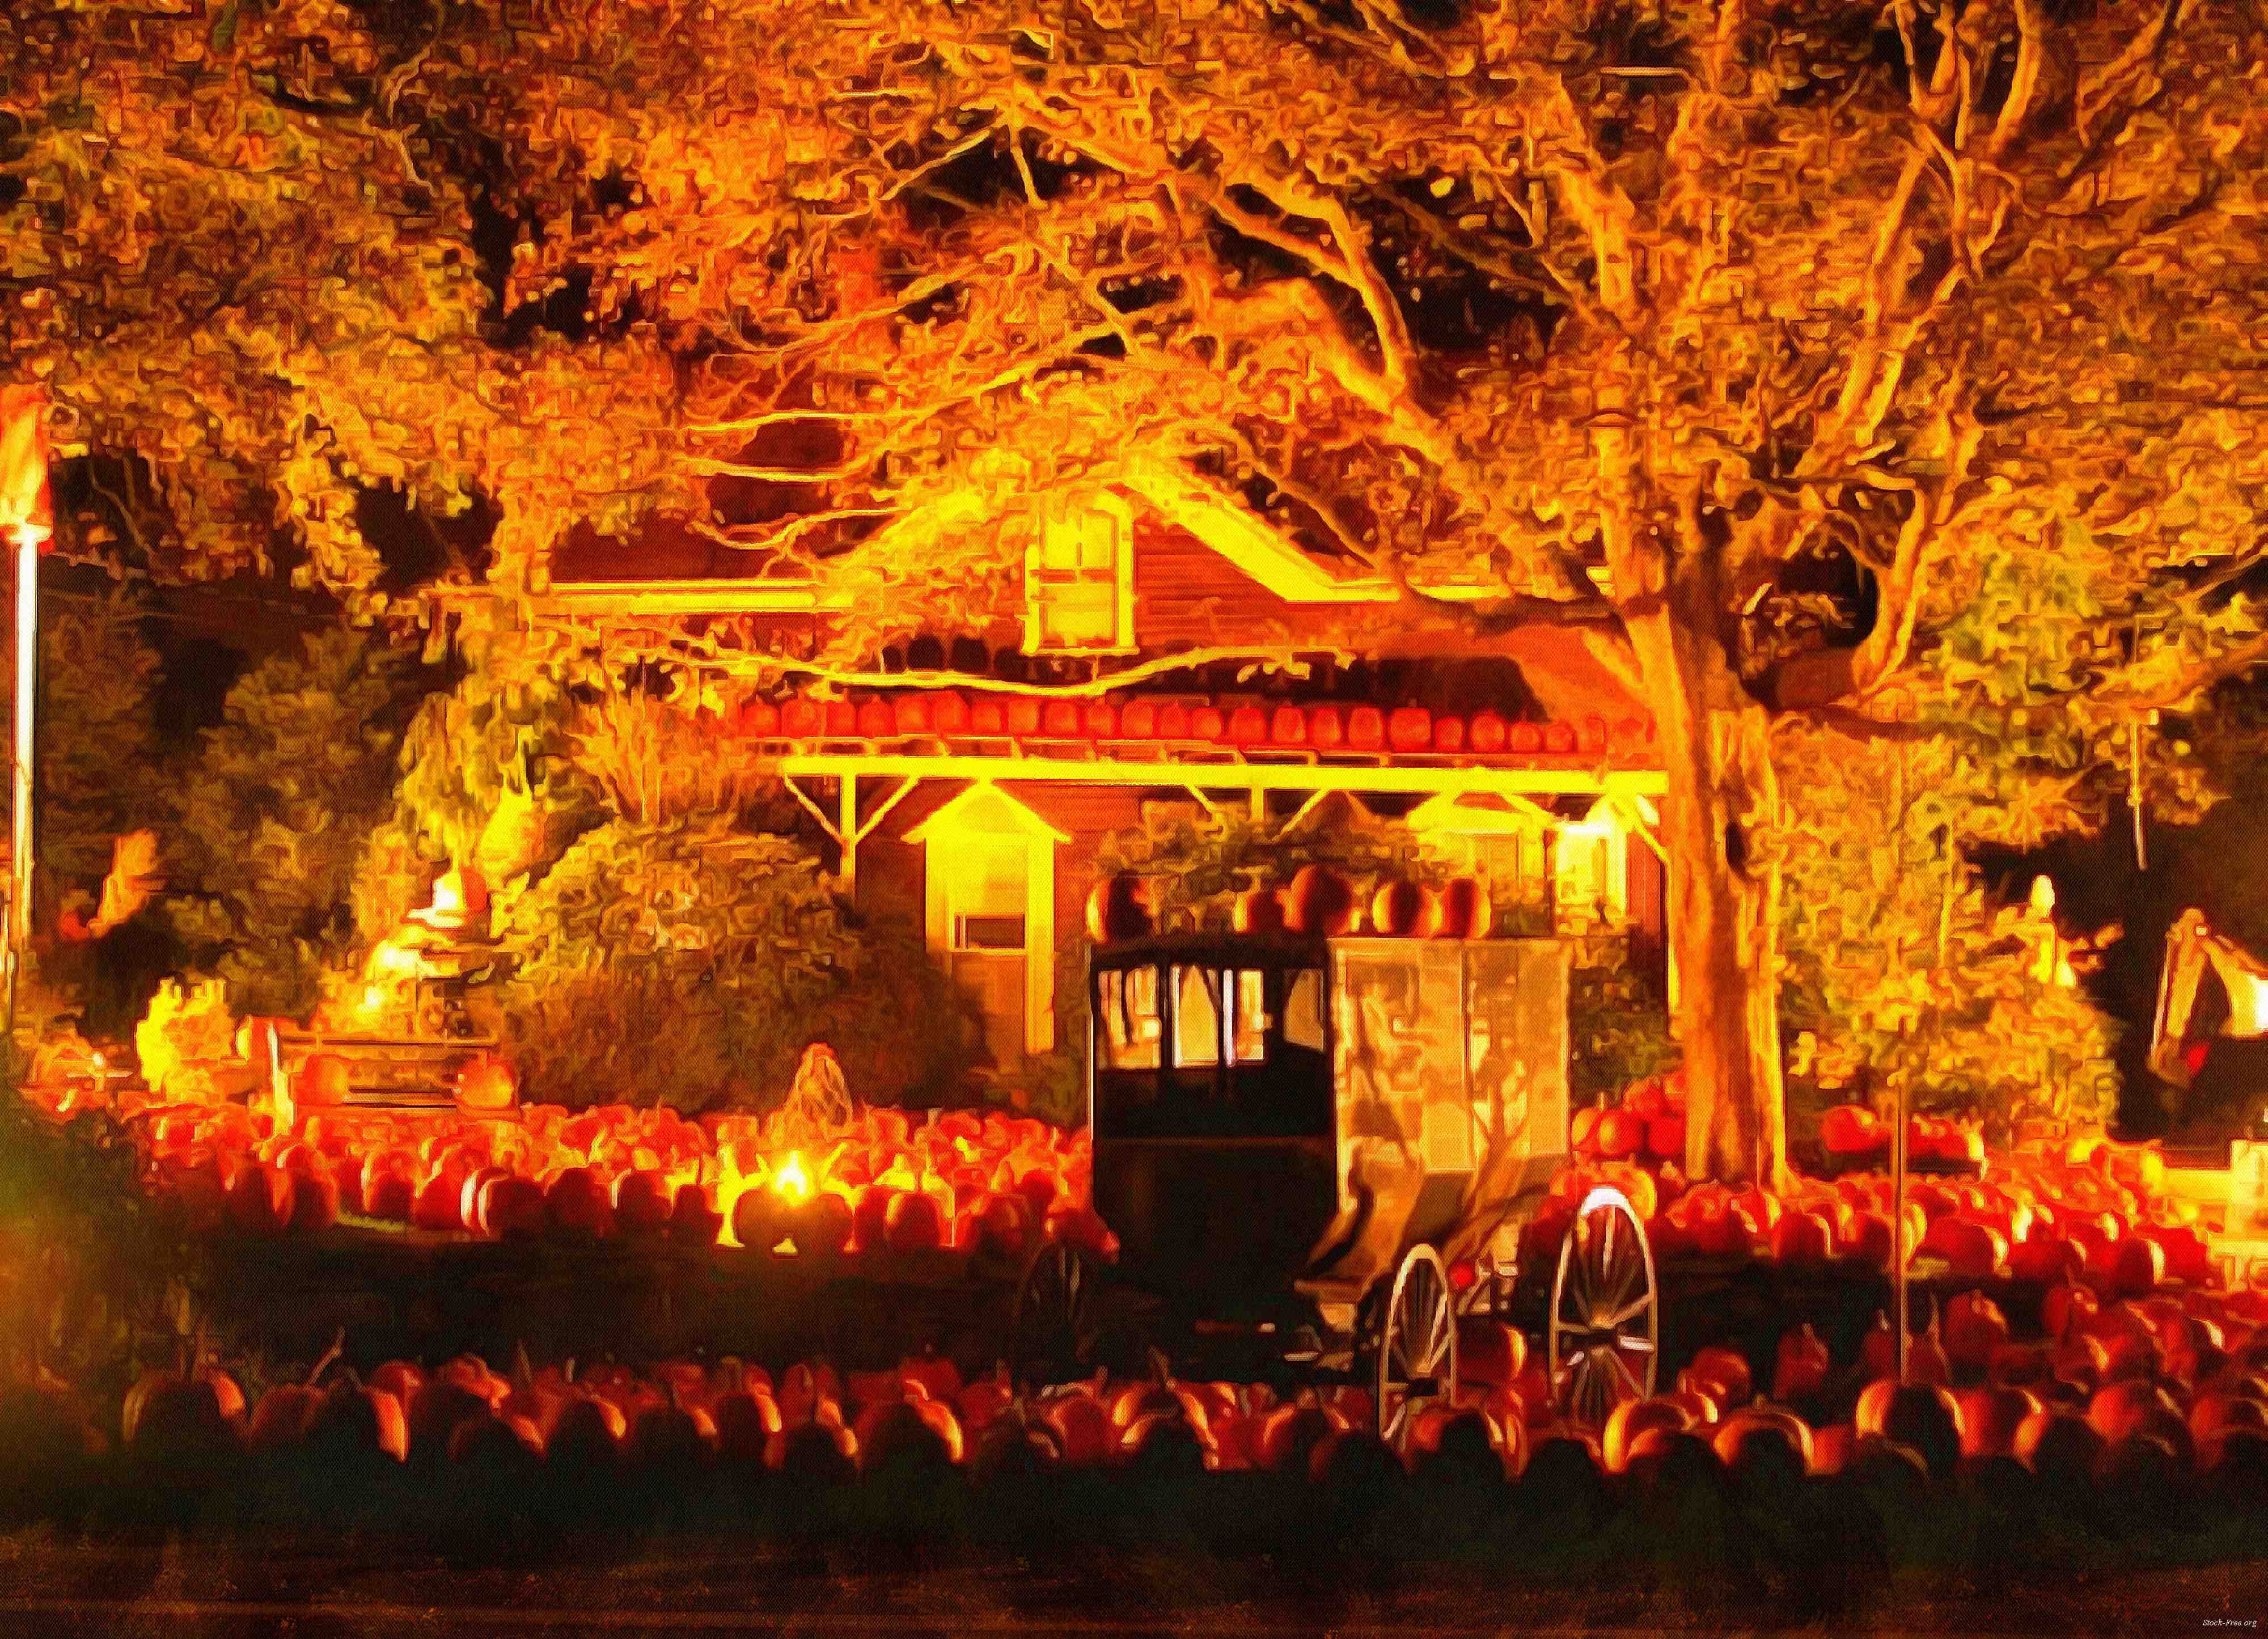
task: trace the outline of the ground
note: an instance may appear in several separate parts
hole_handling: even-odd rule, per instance
[[[1292,1635],[1584,1631],[1632,1634],[1752,1631],[1782,1626],[1770,1611],[1694,1609],[1625,1582],[1591,1592],[1462,1575],[1447,1583],[1425,1569],[1325,1587],[1294,1566],[1201,1559],[1102,1556],[1069,1570],[1033,1567],[840,1571],[822,1554],[731,1554],[616,1561],[602,1567],[478,1569],[428,1560],[67,1549],[19,1539],[0,1544],[0,1628],[11,1634],[95,1634],[210,1639],[279,1631],[307,1637],[519,1632],[1095,1635],[1207,1631]],[[2068,1635],[2257,1631],[2268,1616],[2268,1560],[2077,1580],[2061,1586],[1904,1593],[1847,1625],[1853,1631]]]

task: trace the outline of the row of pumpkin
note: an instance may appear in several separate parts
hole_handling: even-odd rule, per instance
[[[2094,1141],[2052,1160],[1993,1159],[1977,1179],[1909,1177],[1901,1204],[1888,1174],[1853,1172],[1830,1181],[1796,1177],[1780,1192],[1756,1185],[1735,1191],[1712,1182],[1687,1186],[1673,1162],[1598,1161],[1569,1168],[1554,1179],[1547,1206],[1525,1229],[1525,1256],[1554,1259],[1584,1196],[1597,1184],[1613,1184],[1631,1199],[1657,1259],[1765,1259],[1793,1266],[1823,1267],[1840,1260],[1887,1272],[1895,1259],[1900,1212],[1908,1251],[1940,1259],[1959,1280],[2051,1282],[2083,1277],[2120,1295],[2146,1296],[2168,1281],[2201,1286],[2212,1280],[2212,1252],[2195,1204],[2164,1192],[2162,1162],[2153,1149]],[[1675,1125],[1664,1147],[1682,1146],[1683,1112],[1653,1116],[1647,1130]]]
[[[515,1123],[447,1111],[423,1115],[318,1108],[280,1127],[269,1113],[232,1104],[138,1104],[129,1096],[113,1112],[135,1132],[151,1184],[200,1232],[319,1234],[347,1215],[486,1238],[650,1236],[695,1244],[719,1244],[777,1256],[853,1257],[983,1251],[1020,1259],[1043,1236],[1067,1239],[1108,1257],[1115,1244],[1088,1207],[1092,1143],[1086,1135],[997,1111],[946,1111],[918,1125],[902,1110],[869,1108],[833,1126],[736,1115],[688,1122],[668,1108],[525,1106]]]
[[[1685,1149],[1683,1072],[1674,1071],[1665,1077],[1646,1077],[1629,1084],[1613,1102],[1574,1111],[1570,1142],[1578,1156],[1610,1161],[1682,1163]],[[1821,1123],[1821,1143],[1828,1156],[1837,1162],[1884,1155],[1891,1148],[1895,1126],[1865,1105],[1838,1105],[1825,1111]],[[1980,1124],[1919,1113],[1909,1117],[1907,1153],[1911,1161],[1974,1164],[1984,1161],[1984,1140]]]
[[[980,693],[968,698],[950,690],[910,690],[859,700],[795,696],[777,703],[751,697],[719,723],[735,735],[758,739],[999,738],[1195,743],[1336,752],[1506,756],[1596,757],[1641,751],[1653,737],[1648,725],[1636,717],[1613,722],[1595,712],[1574,722],[1513,720],[1490,709],[1463,716],[1410,705],[1398,707],[1194,703],[1174,699],[1088,700]]]
[[[1438,890],[1410,880],[1388,878],[1366,896],[1344,875],[1326,866],[1304,866],[1283,889],[1258,883],[1240,890],[1232,904],[1232,927],[1236,934],[1263,936],[1286,933],[1336,937],[1363,931],[1378,936],[1462,939],[1487,936],[1493,925],[1493,904],[1487,887],[1476,877],[1455,877]],[[1158,927],[1149,880],[1134,873],[1116,873],[1097,882],[1085,906],[1085,922],[1089,939],[1099,946],[1151,935]]]
[[[273,1386],[251,1406],[235,1378],[214,1362],[143,1374],[125,1398],[122,1433],[128,1448],[164,1459],[223,1444],[274,1452],[313,1440],[347,1441],[398,1462],[538,1458],[587,1472],[625,1460],[681,1476],[718,1460],[812,1475],[875,1463],[917,1443],[950,1464],[1005,1443],[1030,1464],[1094,1468],[1180,1451],[1191,1471],[1307,1468],[1322,1478],[1341,1447],[1370,1440],[1373,1407],[1366,1390],[1343,1386],[1281,1394],[1263,1384],[1148,1377],[1020,1390],[1001,1370],[968,1380],[948,1358],[924,1353],[877,1370],[839,1372],[826,1361],[799,1361],[775,1375],[740,1359],[662,1361],[642,1374],[617,1363],[532,1367],[523,1354],[508,1375],[468,1355],[432,1368],[390,1360],[363,1376],[336,1371],[336,1348],[305,1380]],[[1994,1302],[1975,1291],[1956,1296],[1910,1345],[1903,1375],[1886,1318],[1841,1362],[1808,1324],[1788,1328],[1762,1368],[1730,1346],[1700,1349],[1668,1392],[1617,1405],[1601,1429],[1568,1424],[1521,1333],[1492,1319],[1461,1323],[1467,1377],[1455,1399],[1430,1402],[1411,1419],[1403,1456],[1416,1466],[1454,1449],[1517,1477],[1540,1442],[1569,1441],[1610,1474],[1643,1470],[1697,1436],[1729,1469],[1778,1468],[1786,1478],[1842,1472],[1874,1440],[1890,1442],[1943,1478],[1960,1462],[2012,1457],[2037,1472],[2086,1480],[2117,1460],[2210,1473],[2242,1446],[2256,1479],[2268,1473],[2268,1292],[2214,1290],[2108,1303],[2067,1282],[2048,1292],[2045,1337],[2019,1341]]]

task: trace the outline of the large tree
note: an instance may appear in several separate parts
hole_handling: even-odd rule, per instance
[[[270,8],[232,2],[157,18],[65,10],[0,25],[19,71],[8,153],[41,233],[5,249],[10,347],[48,373],[89,456],[129,449],[263,550],[256,525],[280,513],[325,576],[368,586],[376,564],[348,502],[357,484],[389,483],[432,512],[484,493],[501,513],[492,579],[533,586],[569,525],[663,508],[770,569],[834,577],[858,593],[838,639],[848,664],[914,626],[992,613],[1034,521],[1068,491],[1123,483],[1191,521],[1226,507],[1310,550],[1380,570],[1430,609],[1447,579],[1488,573],[1499,596],[1440,606],[1458,620],[1574,622],[1652,702],[1670,783],[1665,811],[1695,1173],[1764,1176],[1782,1162],[1777,993],[1784,816],[1773,767],[1776,724],[1820,719],[1868,737],[1960,735],[1984,713],[1994,756],[2109,764],[2216,675],[2268,654],[2248,591],[2260,550],[2263,139],[2258,19],[2195,0],[1984,0],[1763,5],[1313,0],[1179,4],[598,0]]]

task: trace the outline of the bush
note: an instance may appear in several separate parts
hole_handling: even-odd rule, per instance
[[[782,836],[747,832],[715,817],[658,823],[615,819],[583,835],[538,882],[497,898],[498,931],[512,968],[498,995],[502,1029],[530,1097],[576,1104],[608,1100],[664,1101],[690,1113],[721,1104],[764,1107],[784,1096],[804,1048],[820,1039],[836,1047],[855,1096],[878,1100],[933,1091],[958,1072],[961,1032],[939,1026],[953,1007],[943,978],[909,932],[852,926],[815,857]]]

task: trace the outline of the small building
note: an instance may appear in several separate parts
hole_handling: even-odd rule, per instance
[[[1278,835],[1342,819],[1392,826],[1451,870],[1486,880],[1501,930],[1587,934],[1624,959],[1666,969],[1665,884],[1655,807],[1664,785],[1647,711],[1580,626],[1468,618],[1492,593],[1484,578],[1407,588],[1368,565],[1300,550],[1234,506],[1196,506],[1165,469],[1136,468],[1136,476],[1063,499],[1035,534],[1015,587],[959,628],[902,644],[881,662],[904,686],[843,689],[820,683],[747,701],[735,716],[838,856],[842,877],[861,909],[917,912],[931,949],[976,1004],[990,1058],[1005,1074],[1057,1047],[1058,968],[1080,949],[1083,908],[1110,839],[1177,820],[1239,821]],[[563,543],[534,615],[621,624],[725,622],[776,653],[815,653],[843,611],[824,583],[748,577],[689,533],[661,527],[627,546],[585,536]]]

